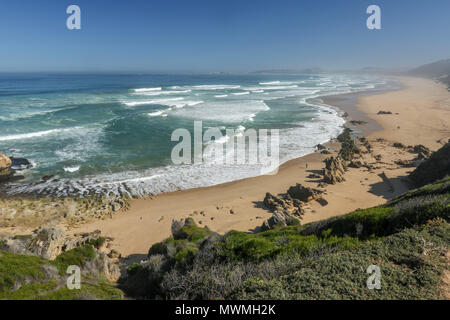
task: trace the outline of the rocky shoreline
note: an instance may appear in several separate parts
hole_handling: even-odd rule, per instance
[[[340,143],[340,148],[336,155],[330,156],[323,161],[325,165],[321,173],[316,173],[309,176],[318,180],[318,189],[304,186],[298,183],[287,190],[287,193],[277,196],[267,193],[263,202],[266,208],[273,212],[273,216],[265,221],[259,230],[265,231],[280,227],[284,227],[292,225],[298,225],[305,213],[305,208],[309,202],[316,201],[323,206],[329,205],[325,198],[327,193],[326,190],[327,185],[333,185],[345,181],[345,175],[349,168],[365,168],[369,171],[381,168],[376,164],[381,164],[382,160],[382,156],[373,154],[373,150],[372,146],[366,138],[355,135],[350,128],[345,128],[342,134],[339,135],[336,140]],[[394,142],[391,147],[406,151],[411,154],[416,154],[415,158],[411,160],[398,160],[394,163],[401,167],[420,167],[411,176],[409,183],[411,186],[420,179],[416,177],[421,172],[433,172],[429,168],[430,164],[426,165],[427,169],[423,169],[423,162],[431,158],[433,154],[431,150],[423,145],[407,146],[397,142]],[[450,160],[450,155],[447,149],[450,147],[450,138],[448,142],[433,159],[437,158],[442,159],[432,161],[436,166],[436,162],[440,162],[440,167],[435,170],[441,173],[450,170],[449,160],[443,160],[448,156]],[[436,173],[430,178],[421,178],[428,182],[435,181],[445,177]],[[321,151],[326,150],[326,146],[318,145],[316,150]],[[384,171],[381,175],[384,181],[390,183]],[[374,164],[367,161],[367,155],[375,160]],[[384,142],[382,139],[376,142]]]

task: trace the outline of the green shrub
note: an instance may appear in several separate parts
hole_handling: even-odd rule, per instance
[[[27,280],[38,280],[43,279],[45,275],[42,269],[46,262],[42,259],[35,256],[18,255],[4,251],[0,251],[0,294],[4,293],[13,287],[16,282],[23,282]]]
[[[198,248],[192,247],[184,247],[177,251],[175,258],[176,261],[179,266],[184,266],[191,262],[193,259],[198,250]]]
[[[99,248],[105,243],[106,239],[104,237],[100,237],[96,239],[91,239],[89,242],[89,244],[98,249]]]
[[[282,254],[298,254],[303,256],[325,247],[337,247],[342,249],[349,248],[359,245],[359,240],[354,238],[346,237],[331,237],[327,234],[326,236],[319,237],[315,235],[303,235],[299,233],[299,229],[295,227],[286,227],[255,234],[249,234],[233,231],[226,235],[224,242],[218,243],[222,257],[229,260],[260,261],[264,259],[269,259]]]
[[[186,239],[190,241],[197,242],[202,240],[210,234],[211,232],[210,230],[206,228],[202,228],[194,225],[184,225],[180,230],[178,239]]]
[[[134,262],[136,263],[131,264],[127,269],[127,274],[128,276],[132,276],[138,273],[139,271],[142,267],[140,263]]]
[[[15,235],[14,234],[13,239],[17,240],[18,239],[31,239],[32,237],[32,235]]]
[[[80,267],[80,268],[84,266],[86,262],[94,259],[96,255],[94,249],[92,245],[84,245],[63,253],[58,256],[55,260],[51,261],[52,264],[56,266],[61,274],[65,274],[67,268],[71,265],[75,265]]]
[[[166,253],[167,255],[167,244],[168,240],[164,241],[153,244],[149,250],[148,256],[159,254],[165,255]],[[172,238],[168,238],[172,240],[174,239]]]

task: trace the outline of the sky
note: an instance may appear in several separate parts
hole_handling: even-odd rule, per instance
[[[127,0],[7,0],[0,0],[0,72],[78,71],[181,72],[245,72],[270,69],[299,69],[307,67],[318,67],[329,70],[354,69],[365,67],[408,68],[450,57],[450,0],[444,0],[306,0]],[[366,27],[367,7],[374,4],[381,8],[381,30],[370,30]],[[81,30],[67,30],[67,7],[74,4],[81,8]]]

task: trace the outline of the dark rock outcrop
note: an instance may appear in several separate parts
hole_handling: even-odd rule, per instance
[[[390,111],[380,111],[376,114],[381,115],[390,115],[393,113]]]
[[[319,150],[324,150],[327,148],[321,144],[319,144],[316,146],[317,150],[321,151]]]
[[[412,152],[416,153],[418,154],[417,158],[420,159],[425,159],[429,158],[432,154],[432,151],[428,148],[422,145],[417,145],[412,148]]]
[[[275,211],[272,217],[268,219],[262,224],[261,229],[263,231],[271,230],[277,227],[283,227],[291,225],[299,225],[300,223],[298,219],[294,216],[293,216],[286,212],[282,211]]]
[[[339,156],[344,160],[347,161],[351,161],[353,158],[355,154],[360,154],[361,151],[359,149],[356,145],[351,135],[351,129],[347,128],[345,128],[343,132],[337,138],[337,139],[341,144],[341,148],[339,152]]]
[[[296,184],[296,186],[293,186],[288,189],[288,193],[292,198],[297,199],[303,202],[307,202],[315,200],[321,198],[321,197],[324,192],[324,191],[307,187],[303,186],[300,184]]]
[[[432,154],[429,159],[428,159],[423,162],[411,173],[409,177],[416,186],[422,186],[443,178],[450,175],[450,142],[444,146],[440,149]]]
[[[416,166],[415,165],[413,161],[409,160],[398,160],[394,162],[396,163],[395,164],[399,165],[399,166],[407,168],[412,167]]]
[[[292,199],[291,197],[287,197],[283,198],[275,196],[267,192],[263,202],[270,211],[274,212],[279,211],[298,216],[303,215],[304,211],[301,206],[303,204],[297,199]]]
[[[11,157],[12,164],[11,165],[11,169],[16,170],[21,170],[28,169],[32,168],[32,165],[30,161],[24,158],[19,158]]]
[[[31,168],[32,164],[28,160],[23,158],[19,158],[9,157],[1,153],[0,154],[0,182],[9,182],[19,180],[25,178],[19,175],[15,175],[15,171],[27,169]]]
[[[356,160],[356,162],[355,160],[351,161],[348,165],[348,167],[355,168],[361,168],[365,166],[365,163],[361,162],[363,161]]]
[[[406,148],[406,146],[399,142],[395,142],[394,144],[393,142],[393,147],[400,149],[402,149]]]

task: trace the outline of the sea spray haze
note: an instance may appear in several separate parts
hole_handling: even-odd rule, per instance
[[[382,88],[387,83],[384,79],[355,75],[265,75],[257,74],[235,75],[169,75],[1,74],[0,79],[0,151],[12,156],[29,158],[35,167],[22,173],[26,178],[7,187],[9,193],[28,192],[51,193],[61,195],[94,192],[124,193],[136,196],[216,184],[261,174],[260,166],[252,164],[221,164],[205,155],[202,164],[174,164],[171,160],[171,153],[177,142],[170,139],[175,129],[184,128],[193,132],[195,121],[202,121],[204,131],[210,128],[219,128],[224,136],[227,128],[239,133],[249,129],[279,130],[279,151],[280,163],[312,152],[317,144],[326,142],[340,133],[344,121],[338,110],[307,100],[318,96]],[[44,183],[34,184],[46,175],[54,178]],[[224,143],[230,138],[225,136],[214,143]]]

